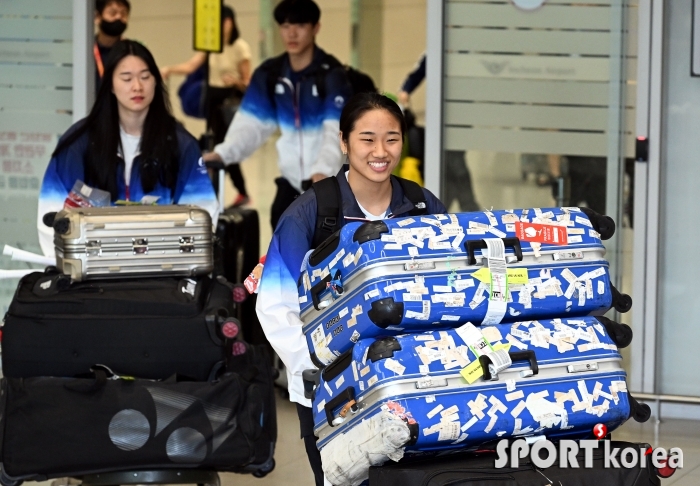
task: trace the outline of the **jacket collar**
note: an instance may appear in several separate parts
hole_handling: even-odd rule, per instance
[[[311,64],[302,70],[295,73],[297,75],[304,77],[312,74],[316,72],[320,67],[323,61],[327,56],[326,52],[316,45],[314,45],[314,52]],[[289,54],[284,53],[284,67],[282,72],[287,76],[292,72],[290,63],[289,58]]]
[[[349,168],[349,164],[344,164],[336,176],[340,187],[342,202],[342,209],[344,218],[354,220],[358,219],[363,220],[367,220],[359,206],[345,175]],[[405,196],[401,186],[396,177],[391,175],[392,195],[388,213],[388,217],[394,217],[399,216],[413,209],[414,205]]]

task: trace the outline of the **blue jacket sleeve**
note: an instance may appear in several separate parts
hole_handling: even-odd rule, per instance
[[[417,88],[424,79],[426,75],[426,56],[424,53],[421,58],[413,70],[409,73],[404,81],[401,86],[400,90],[406,92],[410,94]]]
[[[268,340],[287,368],[290,400],[305,406],[311,406],[311,402],[304,397],[302,374],[303,370],[314,368],[302,329],[297,283],[303,261],[311,246],[313,225],[309,224],[308,216],[316,211],[315,197],[312,203],[309,193],[305,193],[293,203],[281,218],[275,231],[268,251],[259,289],[256,310],[263,329]]]
[[[212,223],[216,224],[219,211],[219,204],[212,183],[202,159],[199,148],[195,140],[187,133],[181,133],[179,128],[178,135],[180,146],[180,165],[177,185],[173,197],[173,204],[186,204],[195,205],[208,211],[212,218]]]

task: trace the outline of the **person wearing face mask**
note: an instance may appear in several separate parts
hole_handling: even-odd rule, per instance
[[[127,27],[131,6],[129,0],[95,0],[95,18],[99,30],[95,37],[95,42],[93,48],[96,70],[96,94],[100,87],[104,72],[104,64],[106,59],[115,43],[119,41]]]
[[[123,40],[115,43],[105,65],[103,82],[91,111],[86,118],[75,123],[60,139],[44,175],[39,197],[38,220],[39,241],[45,256],[54,256],[53,230],[43,223],[43,215],[63,209],[64,201],[78,179],[91,187],[109,192],[112,205],[119,201],[164,204],[189,204],[198,206],[208,211],[213,221],[217,221],[219,206],[196,140],[172,117],[168,96],[159,70],[151,53],[139,42]]]

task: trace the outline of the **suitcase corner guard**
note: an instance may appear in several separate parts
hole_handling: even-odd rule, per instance
[[[367,314],[370,320],[376,325],[384,329],[391,325],[399,325],[402,321],[404,313],[404,304],[400,302],[395,302],[392,297],[389,297],[372,302],[371,307]]]
[[[373,240],[379,239],[383,233],[388,233],[389,231],[388,226],[382,221],[371,221],[363,224],[356,230],[353,236],[353,241],[361,244]]]

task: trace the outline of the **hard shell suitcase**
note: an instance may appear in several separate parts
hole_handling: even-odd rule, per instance
[[[347,224],[310,254],[298,281],[301,318],[312,358],[318,366],[327,365],[361,338],[459,326],[468,321],[475,323],[493,323],[564,316],[602,315],[613,305],[622,313],[630,309],[632,299],[617,292],[611,284],[602,238],[609,238],[614,233],[614,222],[610,218],[579,208],[537,208],[509,211],[479,212],[390,219],[381,221]],[[487,262],[485,247],[495,239],[501,239],[505,253],[500,260],[502,289],[490,284],[496,268],[482,268]]]
[[[641,422],[648,418],[648,407],[638,405],[628,394],[618,346],[627,346],[633,337],[630,328],[601,317],[583,317],[578,319],[560,319],[521,322],[476,328],[470,324],[455,329],[392,337],[360,340],[352,349],[321,371],[311,370],[304,373],[307,390],[313,389],[313,408],[318,447],[323,452],[326,447],[345,448],[344,435],[363,422],[384,411],[408,422],[413,439],[405,445],[406,454],[474,447],[499,438],[544,435],[551,439],[576,439],[593,438],[593,426],[603,422],[611,432],[632,416]],[[478,359],[470,342],[470,332],[480,334],[496,349],[510,347],[511,366],[494,375],[491,369],[494,354],[482,354]]]
[[[241,285],[258,263],[260,258],[260,240],[259,217],[258,213],[255,209],[230,207],[224,210],[219,216],[216,229],[217,242],[215,251],[218,261],[216,266],[229,282]],[[266,344],[267,342],[256,314],[255,310],[257,294],[249,294],[241,287],[241,299],[244,299],[237,308],[236,316],[241,322],[245,339],[252,344]]]
[[[4,320],[2,362],[4,375],[13,378],[46,376],[71,377],[89,372],[93,365],[102,364],[121,374],[153,379],[164,379],[176,373],[197,380],[207,380],[221,368],[237,337],[239,323],[232,315],[233,307],[231,286],[224,280],[201,277],[197,280],[172,278],[72,282],[54,269],[44,273],[36,272],[22,278]]]
[[[248,352],[236,358],[244,361],[233,365],[239,372],[226,373],[213,382],[186,381],[174,376],[164,381],[112,379],[100,372],[89,378],[3,378],[1,383],[0,454],[3,485],[19,480],[45,480],[49,478],[112,471],[131,471],[196,468],[264,475],[274,468],[273,456],[276,434],[274,395],[268,357],[264,349],[250,347]]]
[[[129,278],[147,276],[196,276],[210,273],[213,268],[212,245],[212,222],[208,211],[195,206],[153,205],[147,206],[97,207],[63,209],[56,214],[53,223],[57,265],[61,271],[76,281],[111,278]]]
[[[603,445],[593,450],[592,468],[562,468],[557,461],[550,467],[544,470],[538,470],[528,459],[520,461],[519,467],[515,468],[506,467],[498,469],[493,466],[497,455],[489,451],[476,454],[453,454],[443,457],[391,463],[369,469],[369,486],[527,486],[560,485],[595,486],[608,485],[631,486],[660,486],[661,482],[655,468],[642,466],[606,468],[603,456]],[[620,458],[626,449],[633,449],[637,455],[640,450],[648,449],[650,445],[616,441],[611,441],[610,447],[620,449]],[[585,460],[584,450],[580,450],[576,457],[578,464],[583,464]]]

